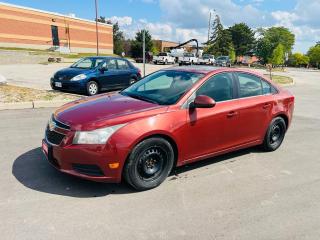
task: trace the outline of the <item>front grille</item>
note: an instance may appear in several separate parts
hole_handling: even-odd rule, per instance
[[[62,141],[65,136],[64,134],[59,133],[55,131],[50,131],[50,130],[48,127],[46,130],[46,138],[49,142],[50,143],[57,145],[59,145]]]
[[[96,165],[82,164],[72,164],[73,169],[79,173],[86,175],[93,176],[98,176],[96,177],[103,176],[104,176],[104,174],[100,168]]]

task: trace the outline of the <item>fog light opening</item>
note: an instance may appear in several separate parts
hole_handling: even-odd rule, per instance
[[[119,163],[110,163],[109,166],[109,168],[114,169],[118,168],[119,167]]]

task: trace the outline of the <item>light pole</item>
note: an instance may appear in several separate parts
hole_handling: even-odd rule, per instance
[[[97,0],[95,0],[95,6],[96,22],[96,49],[97,47],[96,51],[96,55],[99,56],[99,43],[98,28],[98,4]]]
[[[145,29],[143,29],[143,73],[145,77],[145,60],[146,62],[145,55],[145,49],[146,51],[145,46],[146,48],[145,43]]]
[[[209,16],[208,29],[208,43],[210,39],[210,35],[211,21],[211,9],[209,12]]]
[[[210,34],[211,24],[212,14],[212,10],[215,14],[216,10],[214,9],[209,11],[209,15],[208,30],[208,43],[210,39]]]

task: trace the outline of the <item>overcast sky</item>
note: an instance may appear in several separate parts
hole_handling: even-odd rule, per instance
[[[320,0],[99,0],[99,15],[118,21],[127,37],[133,37],[136,31],[145,27],[151,32],[154,38],[159,39],[178,41],[183,41],[193,38],[197,38],[201,41],[205,41],[207,37],[207,32],[209,11],[215,10],[220,15],[225,28],[235,23],[244,22],[254,29],[258,27],[284,26],[293,31],[296,36],[296,44],[293,51],[307,52],[308,48],[320,40]],[[94,0],[57,0],[51,1],[29,0],[8,0],[3,2],[25,6],[66,14],[73,13],[78,17],[90,19],[94,19],[95,15],[94,8]]]

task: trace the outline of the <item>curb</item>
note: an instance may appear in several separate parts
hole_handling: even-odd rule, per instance
[[[0,103],[0,110],[8,110],[27,109],[48,108],[60,107],[61,106],[72,101],[73,100],[61,100],[59,101],[36,101],[26,102],[8,103]]]

